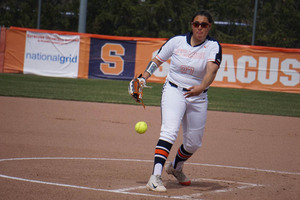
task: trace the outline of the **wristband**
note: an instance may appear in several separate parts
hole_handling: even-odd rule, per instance
[[[158,67],[156,63],[152,61],[150,61],[145,71],[149,73],[150,75],[151,76]]]

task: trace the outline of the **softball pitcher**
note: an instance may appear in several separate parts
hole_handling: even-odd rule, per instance
[[[182,171],[184,162],[192,156],[202,144],[202,140],[207,116],[207,107],[208,105],[207,92],[210,85],[213,81],[219,68],[222,56],[221,47],[217,41],[208,36],[210,30],[213,22],[211,15],[206,11],[199,11],[192,17],[191,24],[192,32],[186,34],[173,37],[166,42],[161,48],[155,58],[150,61],[142,77],[139,77],[140,84],[145,85],[146,81],[161,64],[171,58],[170,69],[163,87],[161,103],[162,123],[160,136],[155,149],[154,165],[152,174],[146,186],[149,190],[161,192],[167,191],[161,180],[162,171],[172,146],[176,140],[180,126],[182,124],[183,132],[183,143],[178,150],[176,156],[173,161],[166,165],[166,172],[176,177],[179,183],[183,185],[190,185],[191,181]]]

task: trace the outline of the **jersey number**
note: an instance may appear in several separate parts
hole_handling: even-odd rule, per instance
[[[181,73],[185,74],[189,74],[192,75],[194,71],[194,67],[184,66],[182,65],[180,68]]]

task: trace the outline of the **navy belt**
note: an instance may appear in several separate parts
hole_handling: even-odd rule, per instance
[[[176,84],[171,82],[170,80],[169,83],[172,87],[178,88],[178,84],[177,86]],[[191,91],[186,88],[182,88],[182,90],[188,92],[186,91]],[[207,89],[202,92],[205,93],[209,90]]]

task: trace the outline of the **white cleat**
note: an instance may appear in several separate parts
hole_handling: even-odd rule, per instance
[[[182,173],[182,168],[181,170],[177,170],[173,167],[171,162],[168,164],[167,164],[165,168],[166,168],[166,172],[169,174],[173,175],[178,181],[181,185],[188,186],[192,183],[191,182],[188,177],[187,178],[183,172]]]
[[[162,180],[160,175],[151,175],[151,176],[146,186],[148,190],[152,191],[161,192],[166,192],[167,190],[164,185],[163,186]]]

